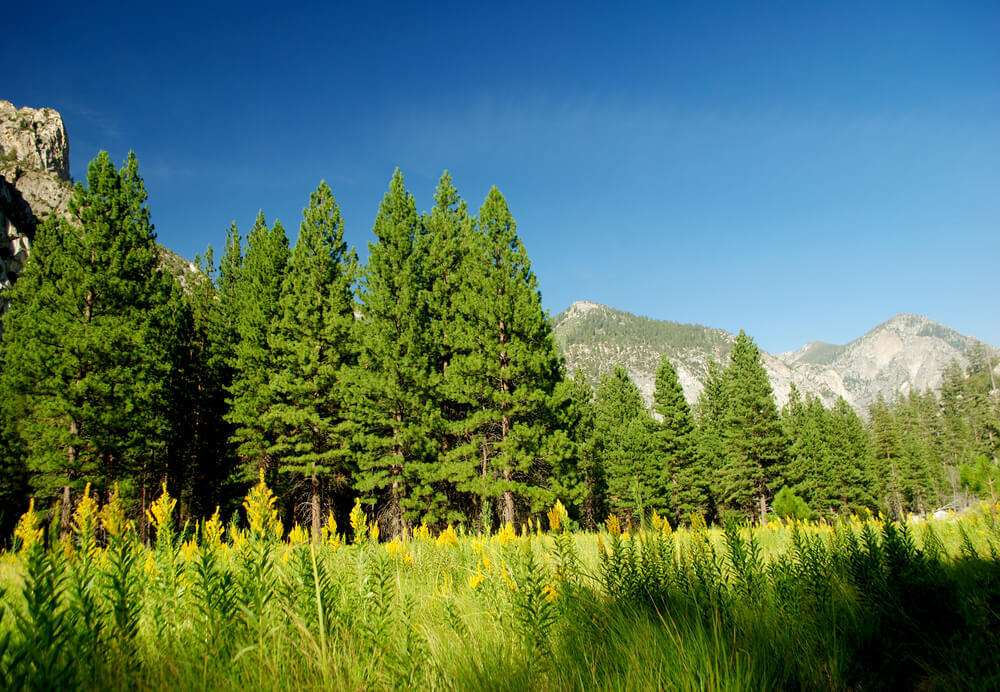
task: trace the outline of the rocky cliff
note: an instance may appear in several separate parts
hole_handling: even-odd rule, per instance
[[[968,363],[966,354],[976,341],[930,319],[902,313],[844,346],[813,342],[796,351],[762,356],[779,406],[786,404],[792,382],[802,391],[818,396],[830,407],[841,396],[863,414],[880,394],[890,400],[898,393],[938,387],[943,368],[954,359],[964,366]],[[565,357],[569,373],[580,368],[592,383],[619,363],[625,367],[649,404],[652,400],[655,375],[662,353],[668,356],[676,369],[687,400],[693,404],[702,390],[710,359],[724,364],[735,338],[731,333],[700,326],[653,320],[592,303],[579,301],[553,319],[556,338]],[[987,346],[998,364],[997,349]]]
[[[61,115],[52,108],[18,108],[9,102],[0,100],[0,314],[6,310],[7,301],[3,297],[3,292],[9,289],[22,271],[28,256],[37,225],[51,214],[65,214],[72,194],[72,185],[69,173],[69,146],[67,133]],[[192,263],[160,246],[161,266],[186,284],[198,271]]]
[[[0,100],[0,310],[5,309],[6,302],[2,298],[2,291],[8,290],[23,269],[38,222],[53,213],[64,213],[71,191],[69,172],[69,148],[67,134],[60,114],[52,109],[17,108],[9,102]]]

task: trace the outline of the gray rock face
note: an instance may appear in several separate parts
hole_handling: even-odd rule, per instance
[[[787,402],[792,382],[802,392],[817,396],[829,407],[842,397],[864,416],[880,394],[890,401],[899,393],[938,388],[943,368],[953,360],[967,366],[966,353],[977,341],[920,315],[900,314],[843,346],[813,342],[796,351],[762,356],[779,408]],[[661,355],[667,355],[677,371],[686,398],[693,406],[702,390],[710,359],[725,364],[735,337],[727,332],[693,325],[681,325],[642,318],[594,303],[578,302],[553,319],[556,336],[570,373],[580,368],[595,385],[601,373],[609,372],[617,364],[622,364],[650,405]]]
[[[16,108],[7,101],[0,101],[0,315],[8,307],[2,292],[8,291],[24,268],[38,222],[53,213],[65,214],[70,194],[68,140],[61,116],[52,109]]]
[[[8,161],[17,161],[24,168],[55,174],[62,181],[69,181],[69,148],[67,134],[60,114],[51,108],[34,109],[25,107],[19,109],[9,102],[0,100],[0,157]]]
[[[67,136],[60,113],[50,108],[17,108],[7,101],[0,100],[0,314],[6,311],[8,304],[3,292],[9,290],[24,268],[38,224],[53,214],[66,216],[72,191],[69,173],[69,149]],[[161,246],[160,261],[163,269],[180,279],[182,286],[187,287],[191,281],[203,280],[203,275],[193,264]]]

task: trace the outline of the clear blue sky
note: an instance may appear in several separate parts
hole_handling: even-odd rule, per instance
[[[241,3],[232,5],[135,3],[97,9],[78,2],[62,7],[14,3],[4,9],[0,99],[61,110],[70,135],[72,175],[83,180],[88,161],[102,148],[120,162],[131,147],[137,153],[161,243],[191,258],[210,243],[220,249],[231,220],[247,231],[259,208],[295,234],[309,194],[323,178],[329,182],[345,216],[349,240],[366,256],[374,216],[394,168],[399,165],[421,209],[430,209],[435,182],[446,167],[474,210],[494,183],[507,196],[552,315],[583,298],[639,314],[748,332],[769,352],[793,349],[812,339],[843,343],[899,312],[919,313],[1000,346],[1000,3],[887,3],[635,3],[625,10],[606,3],[494,3],[490,10],[469,3]]]

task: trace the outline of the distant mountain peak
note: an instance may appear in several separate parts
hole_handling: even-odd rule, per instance
[[[891,400],[899,393],[938,387],[943,368],[954,359],[964,366],[968,363],[966,353],[975,340],[924,316],[911,313],[899,313],[844,346],[813,340],[799,349],[775,355],[762,354],[779,406],[785,404],[792,381],[800,391],[817,396],[829,407],[841,396],[862,413],[881,395]],[[568,372],[580,369],[594,385],[617,364],[622,364],[647,400],[651,402],[656,370],[663,354],[668,356],[676,369],[687,399],[692,404],[702,389],[711,359],[724,364],[735,337],[724,331],[637,316],[589,301],[578,301],[553,319],[556,338],[566,359]]]
[[[607,306],[597,303],[589,301],[574,301],[563,314],[568,317],[575,316],[584,315],[593,310],[609,309]]]

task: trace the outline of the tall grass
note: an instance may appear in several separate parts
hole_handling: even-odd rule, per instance
[[[650,529],[628,534],[614,521],[599,535],[507,527],[492,535],[420,529],[405,538],[379,544],[376,527],[356,513],[351,544],[329,526],[322,545],[311,544],[308,533],[296,527],[285,536],[263,481],[245,501],[246,526],[224,529],[217,514],[197,526],[176,526],[173,500],[165,493],[149,511],[156,540],[143,545],[115,497],[101,510],[87,497],[76,511],[72,533],[46,547],[34,508],[23,517],[15,536],[17,551],[0,557],[0,674],[10,689],[242,689],[792,689],[984,689],[1000,687],[1000,566],[996,560],[1000,534],[991,512],[913,528],[872,517],[851,519],[834,526],[811,524],[705,527],[675,532],[654,517]],[[550,525],[564,523],[554,507]]]

